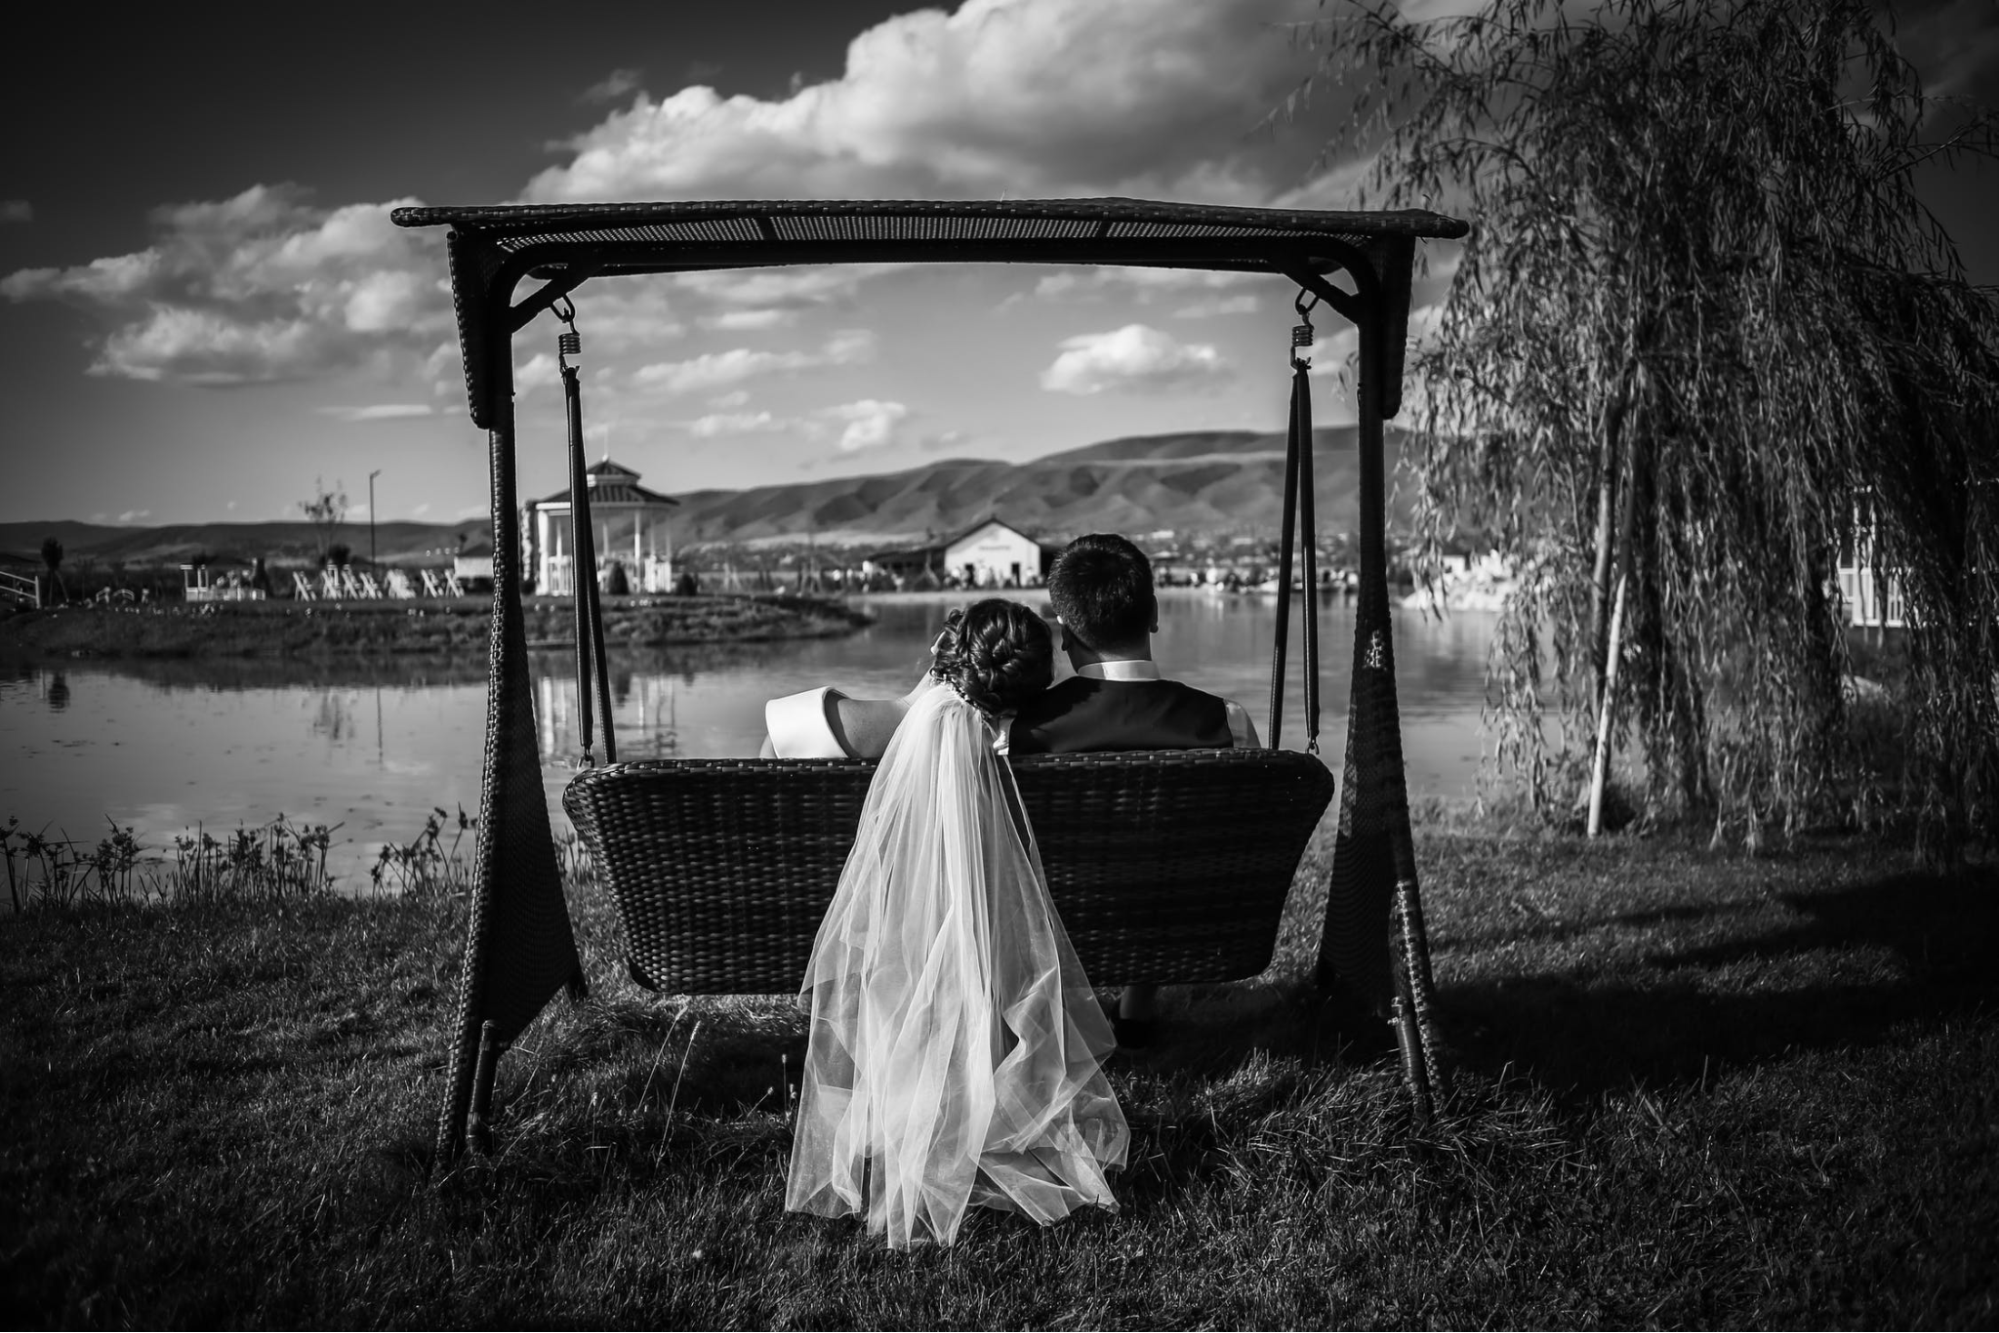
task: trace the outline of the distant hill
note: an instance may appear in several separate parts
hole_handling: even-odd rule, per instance
[[[1281,433],[1206,431],[1112,440],[1018,464],[981,460],[951,460],[877,476],[684,493],[675,531],[680,542],[757,539],[813,532],[820,539],[953,532],[992,513],[1025,530],[1059,536],[1091,531],[1276,532],[1281,518],[1285,438]],[[1350,426],[1315,432],[1315,504],[1321,532],[1353,531],[1357,524],[1357,430]],[[1400,434],[1390,430],[1387,451],[1392,491]],[[1391,499],[1391,523],[1407,519],[1408,505]]]
[[[280,560],[316,558],[320,542],[313,526],[305,521],[187,524],[150,527],[95,525],[66,521],[0,523],[0,552],[38,557],[42,539],[53,534],[65,545],[65,561],[79,557],[135,565],[174,564],[197,554],[220,560],[248,560],[259,555]],[[449,525],[386,521],[375,528],[376,550],[383,563],[405,563],[427,555],[435,562],[456,549],[458,533],[468,533],[467,544],[489,538],[490,525],[485,519]],[[365,556],[370,541],[366,522],[340,524],[331,539]]]
[[[674,526],[676,544],[812,536],[820,542],[886,543],[959,530],[991,514],[1033,533],[1059,538],[1089,531],[1276,534],[1281,518],[1285,436],[1273,432],[1203,431],[1109,440],[1024,463],[953,458],[890,474],[683,493]],[[45,536],[56,535],[70,556],[134,564],[174,563],[197,553],[219,558],[310,557],[318,551],[317,535],[305,521],[174,525],[150,528],[95,525],[66,521],[0,523],[0,551],[33,557]],[[1357,430],[1349,425],[1315,432],[1315,496],[1321,533],[1351,532],[1357,527]],[[490,535],[486,523],[434,524],[388,521],[375,528],[376,549],[384,562],[404,562],[453,550],[461,532],[474,542]],[[1409,506],[1394,484],[1401,433],[1391,427],[1387,437],[1391,527],[1407,520]],[[334,537],[359,553],[368,550],[368,525],[348,523]]]

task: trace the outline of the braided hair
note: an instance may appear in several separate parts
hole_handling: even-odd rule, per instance
[[[968,702],[990,716],[1012,711],[1053,683],[1053,637],[1045,621],[1029,606],[993,597],[953,610],[947,617],[930,673],[953,687]]]

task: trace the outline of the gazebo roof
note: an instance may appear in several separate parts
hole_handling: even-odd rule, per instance
[[[1392,384],[1398,384],[1414,241],[1422,237],[1457,238],[1469,230],[1464,222],[1428,211],[1344,212],[1255,209],[1103,198],[1091,199],[975,201],[752,201],[399,208],[391,216],[402,227],[450,225],[449,258],[472,418],[491,426],[495,395],[512,371],[507,352],[510,335],[590,276],[740,267],[851,262],[1001,262],[1134,265],[1274,272],[1348,270],[1360,285],[1378,283],[1385,301]],[[510,293],[529,274],[550,280],[542,290],[514,303]]]
[[[607,481],[590,487],[590,504],[594,507],[609,505],[642,505],[679,506],[679,501],[629,482],[619,481]],[[571,490],[567,487],[559,493],[530,502],[531,507],[566,505],[571,502]]]
[[[680,501],[637,485],[640,472],[611,460],[607,456],[585,469],[592,505],[653,505],[678,506]],[[571,490],[566,488],[560,492],[528,503],[530,508],[570,504]]]

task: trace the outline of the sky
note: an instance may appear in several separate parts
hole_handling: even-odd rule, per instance
[[[1284,25],[1320,14],[1315,0],[973,0],[933,10],[879,0],[649,5],[491,1],[478,7],[353,3],[272,17],[268,6],[39,11],[52,26],[0,89],[0,521],[59,519],[142,524],[294,518],[322,482],[347,492],[350,519],[367,518],[369,473],[380,520],[464,521],[486,515],[486,437],[467,419],[439,230],[406,232],[387,220],[400,204],[813,197],[945,198],[1123,196],[1254,206],[1352,207],[1353,163],[1323,160],[1338,110],[1322,97],[1294,119],[1264,119],[1313,67]],[[591,443],[667,493],[891,471],[952,456],[1024,460],[1117,436],[1194,429],[1282,428],[1292,294],[1281,280],[1199,273],[915,265],[781,270],[593,281],[577,293]],[[1999,101],[1999,0],[1916,0],[1898,7],[1898,39],[1933,91]],[[566,485],[553,319],[545,315],[515,338],[521,495],[544,496]],[[1959,243],[1971,279],[1999,285],[1999,168],[1932,166],[1918,189]],[[1351,417],[1333,382],[1318,418]],[[1441,276],[1417,288],[1418,305],[1438,298]],[[1404,0],[1432,12],[1457,0]]]

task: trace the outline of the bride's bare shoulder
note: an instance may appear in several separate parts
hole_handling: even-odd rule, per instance
[[[855,698],[834,691],[828,698],[827,718],[843,750],[852,757],[867,759],[878,758],[884,753],[905,711],[902,701]]]

